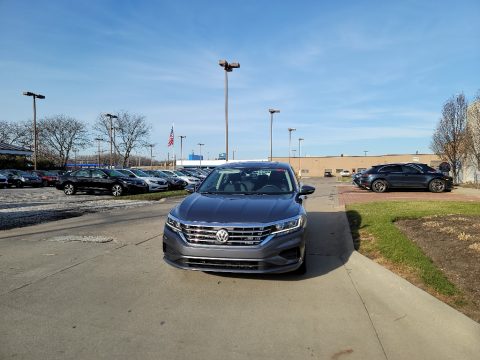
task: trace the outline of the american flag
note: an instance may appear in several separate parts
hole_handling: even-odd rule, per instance
[[[169,137],[168,143],[168,147],[173,146],[174,144],[174,129],[172,125],[171,131]]]

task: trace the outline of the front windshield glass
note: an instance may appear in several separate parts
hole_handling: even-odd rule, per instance
[[[105,169],[104,172],[111,177],[125,177],[125,175],[118,171],[109,169]]]
[[[260,168],[256,167],[254,168],[222,168],[213,170],[211,174],[206,179],[199,188],[198,192],[202,193],[235,194],[281,194],[294,192],[294,182],[289,172],[285,169]]]
[[[178,176],[188,176],[186,174],[179,171],[172,171]]]
[[[140,177],[150,177],[149,175],[140,170],[136,169],[131,169],[130,171],[134,173],[136,175]]]

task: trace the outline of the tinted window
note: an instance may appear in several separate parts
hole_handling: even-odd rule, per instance
[[[120,172],[115,170],[106,169],[102,171],[106,172],[105,173],[111,177],[125,177],[125,175],[121,173]]]
[[[402,169],[404,173],[414,174],[418,174],[422,173],[419,169],[414,166],[410,165],[402,165]]]
[[[74,172],[70,175],[72,176],[77,177],[90,177],[90,174],[88,170],[79,170]]]
[[[99,170],[92,170],[91,174],[92,178],[103,178],[105,175],[105,173]]]
[[[397,165],[387,165],[389,166],[385,166],[379,169],[379,173],[383,173],[398,172],[402,172],[402,170],[401,166]]]

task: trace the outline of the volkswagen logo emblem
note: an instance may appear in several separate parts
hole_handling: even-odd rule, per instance
[[[218,242],[225,243],[227,242],[229,238],[229,234],[228,233],[225,229],[220,229],[216,234],[216,238]]]

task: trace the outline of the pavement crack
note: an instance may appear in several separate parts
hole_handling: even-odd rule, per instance
[[[154,239],[163,235],[163,233],[162,233],[155,235],[151,237],[141,241],[137,243],[135,243],[136,246],[142,244],[146,242]]]
[[[343,262],[343,266],[346,271],[347,274],[354,289],[362,303],[371,325],[374,331],[375,335],[384,355],[385,359],[389,360],[387,355],[384,347],[374,323],[366,304],[356,285],[351,276],[351,269],[347,269],[346,265],[345,267],[345,262]]]

